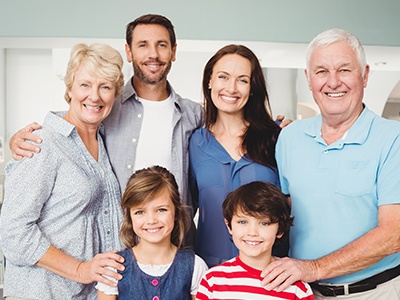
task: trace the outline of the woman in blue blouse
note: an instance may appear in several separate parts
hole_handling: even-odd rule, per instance
[[[195,249],[197,254],[205,260],[210,268],[237,255],[238,251],[232,242],[224,222],[222,211],[222,204],[227,194],[240,186],[253,181],[265,181],[279,186],[275,157],[275,145],[280,129],[276,122],[272,119],[265,80],[258,60],[254,53],[246,47],[241,45],[227,45],[221,49],[209,60],[204,69],[202,86],[205,99],[205,128],[198,129],[192,135],[189,146],[191,190],[195,209],[199,208],[199,215]],[[287,243],[275,250],[273,254],[282,256],[287,254]]]

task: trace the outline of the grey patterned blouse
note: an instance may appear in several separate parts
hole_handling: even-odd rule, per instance
[[[89,153],[79,136],[75,127],[63,119],[65,112],[49,112],[46,117],[42,129],[35,132],[42,140],[41,151],[31,159],[25,158],[20,161],[10,161],[6,167],[6,176],[4,202],[1,213],[1,244],[6,260],[6,269],[4,289],[4,295],[33,299],[96,299],[96,291],[93,284],[85,285],[71,281],[34,265],[45,253],[51,244],[68,254],[82,261],[90,260],[97,253],[123,248],[119,240],[119,230],[122,217],[120,206],[120,191],[118,182],[112,171],[106,151],[99,132],[97,136],[99,143],[98,162]]]

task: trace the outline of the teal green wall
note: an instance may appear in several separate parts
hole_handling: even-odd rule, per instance
[[[400,46],[400,0],[338,0],[334,1],[320,0],[155,0],[130,1],[114,0],[68,0],[64,1],[54,0],[0,0],[0,37],[80,37],[123,38],[126,24],[140,15],[147,13],[157,13],[165,15],[174,23],[178,39],[242,40],[255,41],[307,43],[319,32],[328,28],[337,27],[349,30],[358,36],[365,45]]]

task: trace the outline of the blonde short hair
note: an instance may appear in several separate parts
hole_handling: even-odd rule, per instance
[[[64,78],[64,82],[66,86],[66,91],[64,97],[68,104],[72,101],[68,93],[68,92],[72,87],[76,71],[77,72],[83,64],[91,74],[91,75],[98,78],[103,78],[111,82],[115,85],[116,97],[121,94],[124,84],[124,79],[122,71],[123,61],[121,54],[117,50],[110,46],[105,44],[96,43],[91,45],[81,44],[77,44],[72,48],[67,68],[66,74]]]

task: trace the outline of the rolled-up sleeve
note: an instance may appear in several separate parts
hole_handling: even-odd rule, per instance
[[[6,259],[17,265],[33,265],[43,256],[50,246],[50,242],[43,234],[38,226],[42,213],[44,205],[51,195],[53,185],[55,180],[56,163],[43,151],[30,159],[26,158],[20,161],[11,161],[6,168],[6,175],[4,201],[1,212],[1,223],[0,227],[1,239],[1,245]]]

